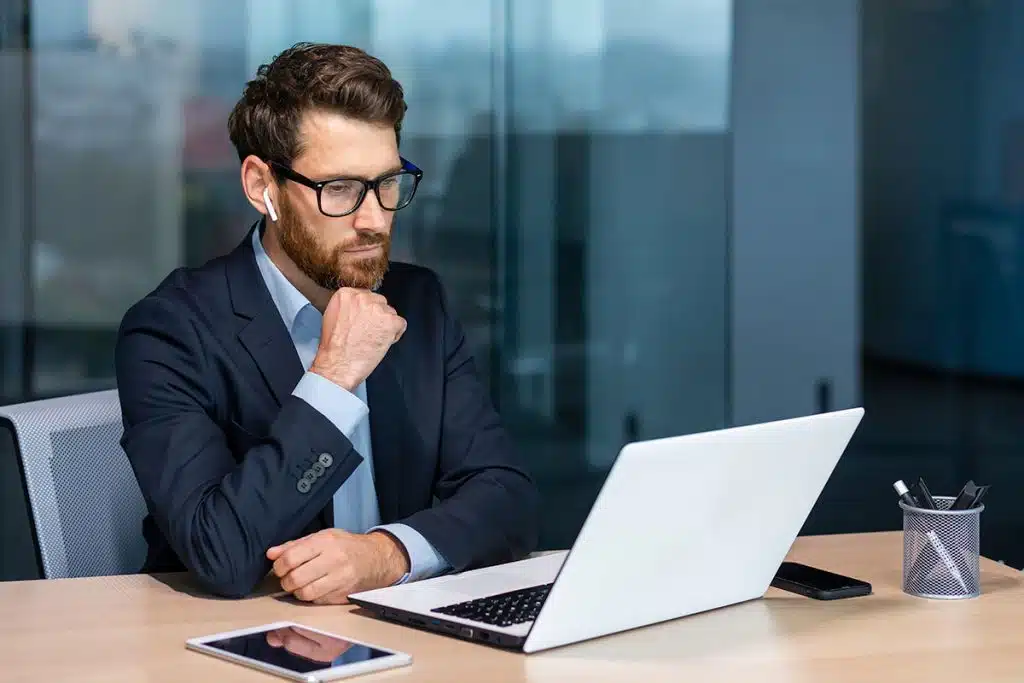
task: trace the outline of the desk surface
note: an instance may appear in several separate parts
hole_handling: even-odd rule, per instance
[[[307,606],[273,593],[236,602],[193,595],[181,576],[124,576],[104,578],[0,583],[0,681],[101,681],[108,683],[148,681],[264,681],[285,680],[184,649],[184,639],[279,620],[290,620],[411,653],[414,665],[352,680],[425,681],[681,681],[685,680],[758,681],[1020,681],[1024,675],[1024,577],[1014,569],[982,560],[982,597],[963,601],[932,601],[909,597],[900,592],[900,533],[800,537],[789,558],[869,580],[875,585],[872,596],[831,602],[815,601],[770,589],[764,599],[576,645],[527,656],[388,624],[361,614],[356,608]]]

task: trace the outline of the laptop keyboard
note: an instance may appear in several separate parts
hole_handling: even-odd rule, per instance
[[[534,620],[538,614],[552,584],[545,584],[436,608],[431,611],[501,627],[506,627]]]

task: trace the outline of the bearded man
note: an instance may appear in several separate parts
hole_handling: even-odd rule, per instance
[[[393,216],[411,203],[423,172],[398,152],[406,106],[401,86],[382,62],[355,47],[298,43],[258,69],[229,117],[228,130],[241,162],[241,187],[249,203],[263,215],[233,252],[193,269],[177,269],[124,315],[116,349],[116,371],[124,427],[123,444],[149,509],[142,531],[150,549],[142,572],[187,571],[209,592],[226,597],[248,596],[270,572],[299,600],[321,604],[342,604],[351,593],[522,558],[535,548],[539,493],[508,437],[477,373],[462,328],[449,310],[439,278],[428,268],[389,261]]]

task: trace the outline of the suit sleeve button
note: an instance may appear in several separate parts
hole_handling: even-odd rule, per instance
[[[325,452],[320,454],[318,458],[318,462],[325,468],[329,468],[334,463],[334,459],[330,454]]]
[[[298,481],[296,487],[299,492],[303,494],[308,494],[312,487],[310,481],[304,477]]]

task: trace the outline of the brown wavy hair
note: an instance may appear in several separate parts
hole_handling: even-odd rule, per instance
[[[398,138],[407,107],[402,87],[383,62],[356,47],[330,44],[298,43],[278,55],[269,63],[259,67],[255,78],[247,83],[228,120],[229,135],[241,161],[251,155],[288,166],[302,152],[299,129],[303,114],[310,110],[321,109],[336,112],[359,121],[393,126]]]

